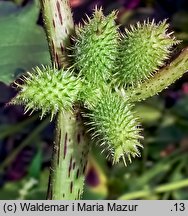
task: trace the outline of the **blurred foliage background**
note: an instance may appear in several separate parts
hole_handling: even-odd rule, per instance
[[[48,117],[42,121],[38,118],[38,114],[34,113],[30,116],[24,115],[22,106],[11,106],[7,104],[16,93],[12,82],[22,73],[37,65],[44,64],[51,64],[46,40],[38,1],[26,0],[0,0],[0,7],[0,120],[0,199],[45,199],[46,195],[55,123],[49,123]],[[136,108],[140,116],[143,128],[143,134],[145,138],[143,142],[144,148],[141,152],[141,157],[134,160],[128,167],[124,167],[123,163],[113,166],[110,161],[107,161],[99,148],[93,145],[90,155],[86,181],[86,187],[83,199],[188,199],[188,84],[188,77],[186,73],[180,80],[159,95],[137,104]],[[105,15],[114,9],[119,11],[117,22],[126,27],[139,21],[154,18],[157,22],[166,18],[170,24],[170,28],[174,30],[176,37],[183,42],[176,48],[175,53],[188,45],[188,0],[182,0],[98,0],[94,1],[88,0],[71,0],[75,23],[82,22],[85,13],[91,15],[95,5],[103,6]]]

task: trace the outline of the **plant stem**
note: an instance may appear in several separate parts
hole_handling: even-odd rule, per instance
[[[54,146],[54,151],[53,166],[56,170],[53,171],[53,178],[51,183],[52,185],[52,199],[58,200],[63,198],[64,199],[71,200],[80,199],[82,194],[86,168],[88,151],[87,145],[88,143],[85,137],[85,133],[81,124],[81,122],[78,118],[80,116],[74,117],[70,113],[65,116],[63,113],[59,113],[58,120],[56,142],[56,144],[60,144]]]
[[[120,200],[127,200],[138,199],[143,198],[155,193],[162,193],[180,189],[184,187],[188,187],[188,179],[184,180],[176,182],[175,182],[168,184],[161,185],[153,189],[143,190],[135,192],[129,193],[118,198]]]
[[[82,194],[83,190],[87,160],[89,149],[88,143],[84,131],[80,114],[77,108],[74,113],[67,112],[59,113],[57,117],[56,138],[54,145],[53,152],[52,165],[49,183],[48,192],[48,199],[71,200],[80,199]],[[71,12],[68,0],[41,0],[46,32],[51,53],[52,65],[59,69],[63,67],[68,67],[69,63],[66,49],[70,44],[70,37],[74,29],[73,21]]]
[[[71,10],[69,4],[69,0],[41,0],[42,10],[45,26],[46,33],[48,41],[51,57],[52,62],[53,66],[54,66],[59,69],[63,67],[66,67],[68,63],[67,58],[67,53],[66,49],[70,44],[70,36],[72,33],[74,29],[73,19],[72,17]]]
[[[181,52],[179,56],[168,65],[164,67],[159,71],[150,79],[142,83],[137,87],[131,88],[126,91],[126,94],[131,102],[135,102],[140,101],[159,93],[160,92],[164,89],[165,89],[170,85],[173,83],[183,75],[188,69],[188,47]]]

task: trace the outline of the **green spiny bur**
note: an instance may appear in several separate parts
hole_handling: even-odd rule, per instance
[[[51,113],[52,118],[57,112],[67,110],[71,110],[73,104],[77,99],[78,92],[80,91],[81,85],[81,81],[77,78],[72,75],[70,71],[58,70],[48,67],[41,69],[37,67],[34,71],[34,73],[28,73],[26,77],[24,75],[23,84],[16,84],[20,91],[16,97],[10,102],[13,104],[21,104],[25,105],[26,112],[29,110],[42,110],[41,118],[47,113]]]
[[[110,76],[114,69],[114,62],[118,54],[118,36],[117,27],[114,20],[116,18],[116,14],[117,13],[113,12],[109,15],[105,17],[103,14],[101,9],[96,8],[92,19],[88,18],[88,23],[85,23],[85,26],[77,30],[77,34],[75,40],[75,45],[73,48],[74,57],[75,57],[76,66],[79,70],[81,75],[82,75],[89,81],[96,83],[100,81],[104,81],[108,80]]]
[[[137,26],[131,26],[130,31],[126,29],[126,34],[122,36],[120,47],[119,56],[117,63],[118,63],[118,70],[114,77],[115,77],[117,85],[124,86],[130,85],[135,86],[139,84],[144,80],[149,79],[155,71],[157,71],[159,67],[163,65],[165,60],[168,58],[171,51],[172,46],[178,42],[175,38],[171,36],[172,32],[171,33],[167,33],[168,28],[168,24],[164,21],[159,23],[160,24],[155,24],[153,20],[151,23],[149,21],[145,21],[144,24],[137,23]]]
[[[113,158],[113,162],[118,163],[121,157],[126,165],[126,161],[124,153],[128,158],[131,163],[131,158],[139,155],[138,147],[142,147],[139,141],[140,138],[142,138],[140,134],[140,129],[138,126],[137,118],[133,114],[131,105],[129,105],[128,101],[125,101],[120,97],[116,94],[109,91],[106,91],[101,97],[98,101],[99,102],[92,107],[90,113],[86,114],[86,117],[89,119],[87,123],[89,126],[92,137],[98,140],[100,144],[104,149],[109,151],[109,156]]]

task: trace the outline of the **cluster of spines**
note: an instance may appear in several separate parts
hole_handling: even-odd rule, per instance
[[[118,64],[118,70],[115,74],[114,77],[116,81],[116,85],[125,87],[130,86],[136,86],[145,80],[149,79],[153,74],[155,72],[159,69],[159,67],[163,65],[165,60],[169,58],[169,55],[173,46],[179,42],[172,36],[173,32],[167,33],[169,25],[166,22],[166,20],[157,24],[154,23],[154,19],[151,23],[148,19],[142,25],[139,21],[136,26],[130,26],[130,30],[125,29],[125,33],[122,37],[119,50],[119,57],[117,62]]]
[[[118,54],[118,40],[119,34],[117,30],[117,27],[115,23],[116,16],[116,12],[113,12],[109,15],[105,17],[101,9],[96,8],[93,15],[93,17],[91,20],[88,16],[88,20],[83,27],[78,27],[76,36],[75,41],[75,45],[73,48],[73,54],[76,68],[78,69],[80,74],[90,82],[97,83],[100,81],[105,81],[109,79],[114,69],[114,63]]]
[[[142,147],[139,140],[143,137],[140,134],[140,129],[138,126],[137,118],[136,118],[131,106],[128,101],[125,101],[119,96],[117,94],[110,91],[105,91],[98,100],[98,103],[93,105],[90,112],[84,115],[87,117],[87,123],[86,123],[89,127],[89,131],[91,134],[92,138],[96,140],[102,147],[103,145],[104,150],[108,151],[108,157],[112,158],[113,163],[117,163],[122,158],[126,166],[126,160],[125,155],[131,163],[131,157],[139,156],[139,151],[138,147]]]
[[[79,91],[80,91],[82,84],[80,79],[73,76],[72,72],[70,70],[64,71],[66,70],[58,70],[54,68],[46,67],[43,66],[41,70],[38,66],[34,69],[33,73],[28,72],[21,80],[24,83],[15,82],[16,85],[20,90],[16,97],[11,101],[12,104],[16,104],[25,105],[25,112],[31,111],[31,114],[35,110],[41,110],[41,118],[47,113],[51,113],[51,120],[57,112],[67,110],[72,110],[73,103],[77,100]]]

